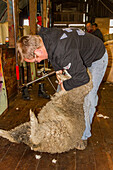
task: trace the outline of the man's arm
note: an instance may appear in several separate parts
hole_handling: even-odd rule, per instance
[[[84,65],[78,50],[76,49],[74,50],[69,50],[67,53],[67,57],[65,59],[63,67],[65,67],[69,65],[71,66],[69,67],[71,68],[67,69],[68,73],[72,76],[72,78],[64,81],[63,84],[64,89],[67,90],[67,91],[80,86],[85,84],[89,82],[89,76],[87,72],[87,68]]]
[[[61,90],[65,91],[63,84],[63,81],[59,79],[58,74],[62,74],[64,72],[62,70],[56,71],[56,75],[58,82],[59,86],[60,84]]]

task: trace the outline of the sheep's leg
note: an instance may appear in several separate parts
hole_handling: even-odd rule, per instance
[[[17,142],[11,137],[13,136],[11,136],[9,131],[1,130],[0,128],[0,136],[7,139],[12,142]]]

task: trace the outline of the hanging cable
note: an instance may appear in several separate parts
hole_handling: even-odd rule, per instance
[[[103,5],[103,6],[107,7],[105,8],[108,9],[113,15],[113,11],[110,10],[102,1],[103,0],[99,0]]]

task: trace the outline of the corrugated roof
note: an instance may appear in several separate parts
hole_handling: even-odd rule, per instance
[[[0,0],[0,23],[6,22],[7,20],[7,1],[5,0]],[[30,0],[19,0],[19,9],[23,9],[24,8],[28,5],[29,1]]]
[[[3,20],[2,18],[6,12],[7,10],[7,3],[2,0],[0,0],[0,23],[2,19]],[[5,16],[5,18],[6,18],[6,17]]]

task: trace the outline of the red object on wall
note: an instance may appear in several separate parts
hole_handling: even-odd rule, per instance
[[[16,65],[16,75],[18,81],[19,79],[19,67],[20,66]]]
[[[30,26],[30,16],[28,16],[29,24]]]
[[[37,21],[38,19],[37,24],[41,26],[42,26],[42,17],[41,16],[37,16]]]
[[[41,26],[42,26],[42,16],[37,16],[37,24]],[[28,16],[29,23],[30,25],[30,16]]]

